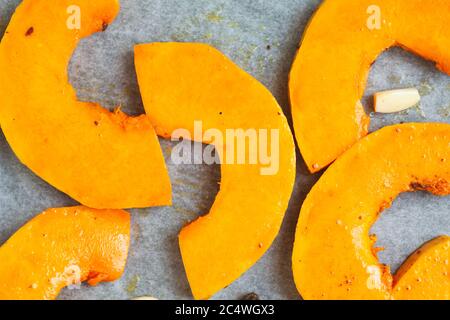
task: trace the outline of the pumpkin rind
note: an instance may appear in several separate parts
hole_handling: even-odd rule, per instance
[[[184,228],[180,233],[179,242],[186,271],[194,297],[198,299],[206,299],[233,282],[262,257],[271,245],[279,231],[293,188],[295,176],[295,146],[288,123],[275,99],[265,87],[238,67],[217,50],[207,45],[188,43],[156,43],[135,46],[135,63],[145,108],[158,134],[167,138],[177,129],[186,128],[197,142],[212,143],[194,136],[194,121],[202,121],[203,130],[216,129],[225,135],[226,129],[263,129],[279,131],[280,156],[278,173],[274,175],[261,175],[262,164],[221,164],[222,178],[218,195],[209,213]],[[219,152],[222,160],[226,157]]]
[[[96,104],[77,101],[75,92],[68,81],[67,70],[68,62],[79,40],[95,32],[102,31],[114,19],[120,7],[117,0],[60,0],[56,1],[38,0],[25,0],[16,10],[0,44],[0,69],[2,73],[0,80],[0,124],[9,143],[20,160],[40,177],[84,205],[95,208],[130,208],[171,204],[171,186],[161,149],[156,135],[148,119],[144,116],[132,118],[118,111],[112,113]],[[81,29],[70,30],[66,24],[69,17],[67,9],[72,6],[79,6],[81,15]]]
[[[325,0],[314,16],[306,30],[299,50],[292,67],[289,84],[295,134],[303,157],[310,171],[315,173],[326,167],[368,133],[370,119],[366,114],[360,102],[365,89],[368,74],[371,66],[381,52],[397,44],[418,54],[424,58],[436,62],[438,68],[450,75],[450,36],[447,31],[450,18],[450,3],[446,0],[427,1],[421,0],[381,0],[376,2],[369,0]],[[370,21],[373,4],[380,9],[380,29],[372,28]]]
[[[372,247],[374,241],[369,236],[369,230],[379,215],[400,193],[417,190],[426,190],[437,195],[450,195],[450,169],[448,165],[450,158],[450,124],[406,124],[384,128],[364,138],[338,159],[325,173],[309,194],[302,207],[297,228],[292,261],[294,277],[298,289],[304,299],[383,299],[406,298],[413,299],[419,295],[408,294],[404,288],[413,288],[418,287],[416,283],[411,283],[415,271],[425,271],[420,276],[424,282],[417,291],[421,290],[422,298],[448,297],[450,290],[447,279],[446,285],[435,283],[436,279],[441,279],[443,270],[449,271],[448,259],[449,249],[448,236],[420,249],[418,257],[408,261],[393,280],[388,268],[380,264]],[[441,244],[439,254],[439,259],[435,259],[437,244]]]
[[[62,288],[72,284],[85,281],[92,285],[105,281],[113,281],[119,278],[123,273],[127,259],[130,237],[130,217],[127,212],[120,210],[97,210],[84,207],[50,209],[37,216],[14,234],[0,249],[0,300],[46,300],[55,299]]]

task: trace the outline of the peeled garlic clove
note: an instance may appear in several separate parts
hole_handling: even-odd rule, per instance
[[[138,297],[131,299],[134,300],[158,300],[158,299],[153,297],[147,296],[141,296],[143,297]]]
[[[412,107],[419,103],[421,98],[419,93],[416,88],[410,88],[404,89],[394,90],[379,92],[374,95],[374,101],[375,111],[379,113],[393,113],[402,111]]]

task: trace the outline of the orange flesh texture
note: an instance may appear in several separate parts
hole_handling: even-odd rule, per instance
[[[70,208],[50,209],[34,218],[13,235],[0,249],[0,300],[45,300],[55,299],[63,287],[85,281],[92,285],[105,281],[114,281],[122,275],[126,263],[129,245],[130,233],[130,217],[127,212],[120,210],[107,210],[101,211],[84,207],[74,207]]]
[[[394,280],[387,267],[380,264],[372,247],[374,243],[369,236],[369,230],[383,210],[388,207],[400,193],[417,190],[426,190],[437,195],[448,195],[450,191],[450,169],[448,165],[450,158],[450,124],[408,124],[387,127],[364,138],[337,160],[325,173],[309,194],[302,208],[297,228],[293,257],[293,273],[298,290],[305,299],[412,299],[416,297],[448,297],[449,292],[448,279],[442,273],[448,271],[448,237],[434,245],[427,245],[401,268]],[[415,278],[419,273],[424,282],[419,284]],[[408,293],[405,288],[413,289],[415,293]]]
[[[189,43],[156,43],[135,46],[135,63],[145,108],[158,134],[168,139],[174,130],[186,128],[194,141],[213,144],[221,157],[221,179],[220,190],[209,213],[184,228],[180,233],[179,241],[184,264],[193,294],[196,299],[206,299],[233,282],[258,261],[269,248],[279,231],[292,192],[295,176],[295,146],[287,121],[275,99],[265,87],[233,63],[217,50],[206,45]],[[203,130],[216,129],[225,136],[226,129],[256,129],[279,130],[279,171],[273,175],[261,175],[262,164],[230,164],[223,161],[233,148],[229,140],[223,143],[194,136],[194,121],[202,121]],[[269,133],[268,146],[271,146],[272,139]],[[250,147],[245,154],[248,160]]]
[[[404,264],[394,277],[395,288],[393,295],[395,299],[404,300],[450,300],[450,237],[444,236],[436,239],[430,242],[414,253]]]
[[[450,2],[446,0],[427,1],[423,0],[381,0],[376,2],[369,0],[325,0],[315,14],[306,31],[291,71],[289,87],[295,133],[303,157],[311,172],[316,172],[326,167],[368,133],[370,119],[363,109],[360,100],[364,92],[369,71],[372,64],[381,53],[390,47],[398,45],[436,63],[438,68],[445,73],[450,74],[450,35],[448,31],[448,21],[450,21]],[[372,5],[377,5],[380,10],[380,30],[373,23],[373,11],[367,9]]]
[[[171,186],[161,149],[155,132],[147,116],[132,118],[118,111],[112,113],[96,104],[77,101],[75,92],[68,81],[67,68],[69,60],[79,40],[103,29],[113,20],[119,10],[119,3],[115,0],[60,0],[56,1],[38,0],[26,0],[16,9],[0,46],[0,67],[2,74],[0,81],[0,123],[7,139],[19,159],[40,177],[84,205],[95,208],[129,208],[171,204]],[[81,15],[81,29],[70,30],[66,25],[69,15],[66,8],[74,5],[79,6]]]

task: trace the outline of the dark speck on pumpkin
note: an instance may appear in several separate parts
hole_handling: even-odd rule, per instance
[[[29,36],[33,34],[34,30],[34,29],[35,28],[31,27],[26,31],[25,36]]]

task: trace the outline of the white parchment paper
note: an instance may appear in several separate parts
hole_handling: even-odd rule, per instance
[[[104,33],[95,35],[83,41],[75,53],[69,69],[71,81],[82,100],[98,102],[109,108],[119,105],[130,114],[144,113],[133,65],[133,44],[160,41],[204,42],[214,45],[269,88],[282,106],[286,114],[290,118],[287,87],[288,73],[304,28],[320,1],[312,0],[121,0],[122,8],[119,18]],[[80,289],[64,289],[60,299],[129,299],[137,296],[148,295],[161,299],[190,299],[191,295],[184,271],[178,247],[177,235],[183,225],[208,212],[217,192],[220,175],[218,166],[175,166],[168,163],[174,191],[174,206],[132,211],[132,243],[126,272],[121,280],[93,288],[83,285]],[[379,90],[414,86],[419,88],[423,97],[420,107],[395,115],[373,115],[372,130],[401,121],[437,121],[450,123],[450,78],[436,70],[434,65],[400,49],[392,49],[382,55],[373,67],[364,99],[368,112],[372,112],[370,95]],[[450,201],[448,197],[439,198],[424,193],[402,194],[372,229],[379,237],[379,245],[388,248],[380,257],[395,270],[408,255],[426,241],[442,234],[450,234]],[[318,177],[307,174],[304,164],[299,156],[297,182],[281,232],[270,251],[250,270],[241,278],[217,295],[216,299],[237,299],[250,292],[255,292],[263,299],[300,299],[293,282],[291,267],[291,254],[297,218],[304,198]],[[48,208],[77,204],[41,180],[19,163],[0,133],[0,242],[4,242],[22,225],[36,214]],[[0,34],[1,36],[19,0],[0,0]],[[161,141],[168,162],[170,158],[171,142]]]

